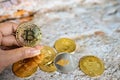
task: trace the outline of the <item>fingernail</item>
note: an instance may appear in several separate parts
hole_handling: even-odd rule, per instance
[[[45,46],[36,46],[36,49],[41,49]]]
[[[29,49],[24,52],[32,55],[36,55],[40,54],[40,50],[32,48],[33,49]]]
[[[30,53],[37,55],[40,54],[40,50],[33,49],[35,50],[31,50]]]

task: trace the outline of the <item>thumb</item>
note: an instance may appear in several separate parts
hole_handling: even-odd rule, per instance
[[[23,47],[21,48],[16,49],[12,50],[4,51],[3,52],[5,56],[2,58],[4,58],[4,62],[5,64],[3,65],[7,66],[16,62],[23,59],[32,57],[36,56],[40,54],[40,48],[42,47],[37,48]]]

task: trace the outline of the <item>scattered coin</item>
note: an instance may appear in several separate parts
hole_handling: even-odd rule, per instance
[[[39,56],[43,56],[41,57],[43,58],[41,64],[46,64],[53,61],[56,55],[56,53],[54,49],[54,48],[47,46],[45,46],[41,49],[40,54]]]
[[[54,46],[58,53],[59,51],[59,53],[62,52],[68,52],[68,53],[72,52],[76,49],[76,45],[74,40],[67,38],[61,38],[57,40],[56,41],[54,45]]]
[[[56,71],[56,68],[53,63],[54,59],[56,55],[56,53],[54,49],[54,48],[48,46],[44,46],[41,50],[41,51],[40,55],[43,56],[42,62],[39,64],[39,68],[43,71],[48,72],[52,72]]]
[[[98,76],[102,74],[104,71],[104,63],[102,62],[103,61],[98,58],[98,57],[92,56],[85,56],[81,58],[79,64],[81,65],[79,66],[82,71],[86,74],[92,77]]]
[[[23,78],[29,77],[30,76],[37,71],[38,65],[39,64],[36,64],[30,57],[29,59],[25,59],[17,62],[13,64],[12,69],[13,73],[17,76]]]
[[[59,53],[56,57],[54,61],[55,67],[56,65],[57,71],[58,71],[62,73],[67,73],[75,70],[78,66],[78,62],[77,62],[75,57],[71,54],[67,53]]]

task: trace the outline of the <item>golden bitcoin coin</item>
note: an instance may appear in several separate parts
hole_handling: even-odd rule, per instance
[[[56,53],[54,49],[54,48],[47,46],[45,46],[41,49],[39,57],[40,56],[42,56],[42,62],[39,64],[45,64],[53,61],[56,55]]]
[[[80,69],[86,74],[92,77],[98,76],[102,74],[104,71],[104,65],[103,61],[98,58],[99,57],[91,56],[85,56],[81,58],[79,63],[80,65]]]
[[[72,52],[76,49],[76,45],[74,40],[67,38],[61,38],[57,40],[56,41],[54,45],[54,46],[57,51],[57,52],[61,53],[59,52]]]
[[[13,64],[12,69],[13,73],[17,76],[23,78],[25,78],[30,76],[37,71],[38,66],[39,65],[35,63],[32,58],[28,58],[30,59],[25,59],[17,62]]]
[[[39,67],[42,71],[47,72],[53,72],[57,70],[53,62],[50,62],[46,64],[39,64]]]
[[[30,47],[38,45],[41,39],[41,32],[39,27],[38,29],[38,26],[34,24],[27,22],[25,23],[23,23],[19,25],[16,31],[16,38],[19,44],[19,45],[23,46],[27,46]]]

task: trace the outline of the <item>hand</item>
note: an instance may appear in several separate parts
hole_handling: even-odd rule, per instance
[[[4,68],[8,67],[7,66],[16,62],[23,59],[33,57],[39,55],[37,54],[41,54],[40,53],[41,46],[37,46],[33,48],[29,47],[24,47],[8,50],[6,50],[0,49],[0,71],[1,73],[3,69],[4,71]],[[17,28],[17,24],[11,22],[7,22],[5,23],[1,23],[0,26],[0,46],[6,47],[11,46],[16,46],[14,45],[19,46],[19,44],[18,44],[14,35],[14,32],[15,34]]]

